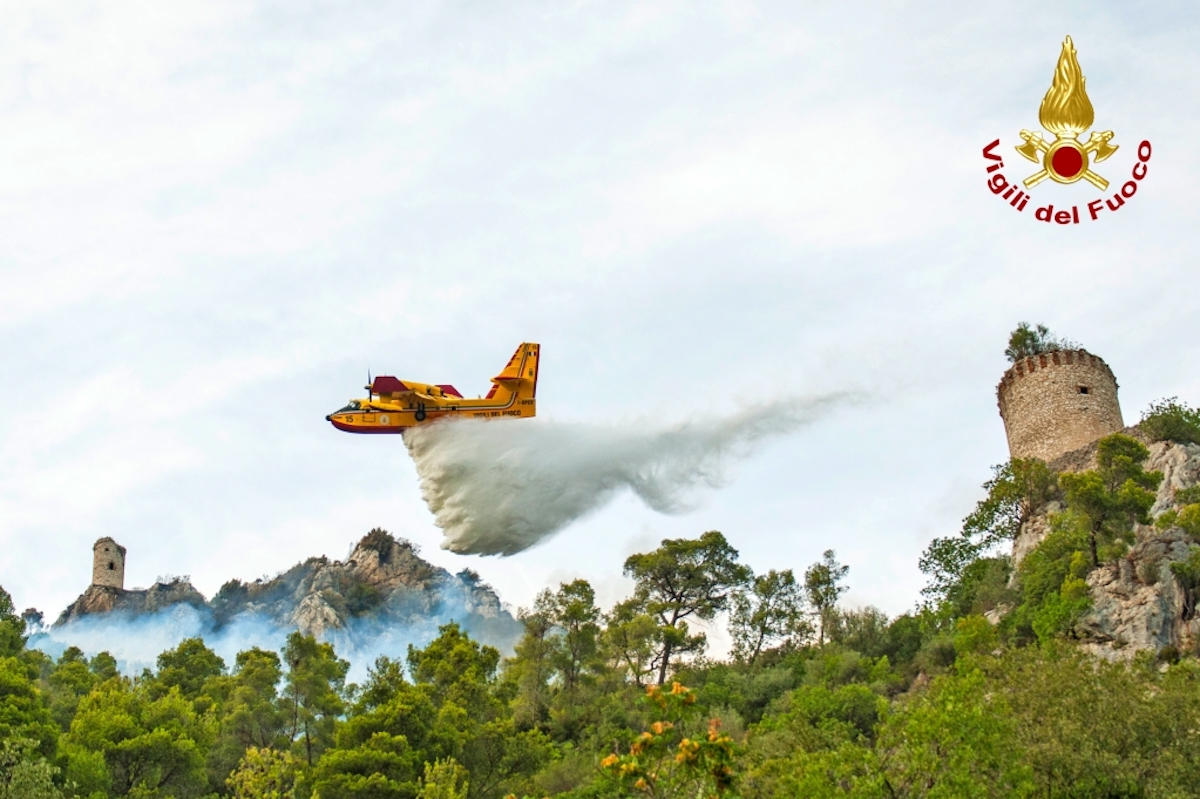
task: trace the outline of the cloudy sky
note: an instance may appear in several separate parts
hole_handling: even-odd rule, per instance
[[[1197,265],[1200,32],[1190,3],[880,3],[658,2],[530,3],[218,2],[6,5],[0,42],[0,586],[53,618],[90,582],[91,543],[108,534],[129,548],[127,587],[185,573],[209,596],[227,579],[271,575],[312,554],[340,558],[375,525],[416,541],[429,559],[452,570],[477,569],[513,607],[529,603],[540,588],[582,575],[608,604],[625,593],[621,561],[663,539],[721,529],[753,568],[804,568],[830,547],[850,566],[851,601],[898,613],[912,606],[923,583],[916,560],[930,538],[954,532],[1007,447],[994,396],[1007,335],[1017,321],[1043,322],[1105,358],[1117,374],[1127,423],[1160,396],[1200,402]],[[660,516],[626,494],[541,546],[505,560],[446,553],[401,441],[336,433],[322,417],[361,393],[367,370],[481,391],[521,340],[543,344],[539,416],[596,425],[724,413],[758,400],[854,389],[868,398],[766,448],[731,472],[733,482],[684,515]],[[1120,151],[1096,170],[1120,186],[1143,138],[1154,142],[1148,177],[1120,212],[1064,229],[1017,213],[986,190],[982,146],[1001,137],[1011,179],[1036,170],[1011,151],[1021,128],[1033,128],[1065,34],[1074,37],[1100,129],[1113,129]],[[1033,203],[1081,204],[1102,195],[1087,183],[1037,188]]]

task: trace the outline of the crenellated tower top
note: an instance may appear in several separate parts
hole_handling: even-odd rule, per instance
[[[1011,458],[1038,458],[1048,462],[1124,427],[1117,395],[1118,386],[1113,372],[1101,358],[1082,349],[1065,349],[1038,354],[1018,360],[1005,373],[997,389],[998,406],[1005,425]]]

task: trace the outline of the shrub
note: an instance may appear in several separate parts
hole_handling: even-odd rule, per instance
[[[1051,595],[1034,614],[1031,624],[1033,630],[1041,643],[1046,643],[1058,636],[1070,632],[1074,624],[1090,605],[1087,582],[1080,577],[1068,577],[1064,581],[1058,594]]]
[[[1192,546],[1187,560],[1170,564],[1171,571],[1178,581],[1184,593],[1184,600],[1183,617],[1185,621],[1194,617],[1197,591],[1200,586],[1200,547]]]
[[[1038,325],[1032,329],[1029,322],[1021,322],[1008,338],[1008,347],[1004,352],[1010,362],[1014,362],[1044,353],[1053,353],[1061,349],[1075,349],[1080,345],[1062,338],[1056,338],[1050,335],[1050,329],[1043,325]]]
[[[1137,577],[1143,584],[1150,585],[1154,585],[1159,582],[1161,561],[1158,557],[1142,558],[1137,562],[1136,571]]]
[[[668,692],[657,686],[648,687],[644,702],[659,718],[636,738],[625,755],[611,754],[600,761],[600,774],[607,787],[606,795],[689,796],[721,797],[732,792],[736,776],[735,744],[730,736],[721,732],[719,720],[711,719],[706,733],[685,735],[687,719],[695,714],[695,693],[675,681]]]
[[[959,619],[955,626],[953,644],[957,653],[984,653],[992,651],[998,644],[998,639],[995,627],[984,617],[980,615],[971,615]]]
[[[1176,520],[1176,524],[1186,532],[1195,537],[1200,537],[1200,504],[1191,504],[1183,507],[1180,511]]]
[[[1155,526],[1160,530],[1166,530],[1176,526],[1195,538],[1200,538],[1200,503],[1188,504],[1177,510],[1173,509],[1168,510],[1158,516],[1155,520]]]
[[[1171,570],[1186,590],[1193,590],[1200,586],[1200,547],[1193,546],[1190,551],[1188,560],[1170,563]]]
[[[1193,504],[1200,504],[1200,486],[1193,486],[1176,490],[1174,494],[1174,501],[1178,504],[1182,505]]]
[[[1005,354],[1009,361],[1014,363],[1025,358],[1044,353],[1068,349],[1077,349],[1080,345],[1071,341],[1054,337],[1046,326],[1041,324],[1032,327],[1026,322],[1021,322],[1011,334]]]
[[[1005,617],[1002,626],[1015,632],[1020,639],[1046,641],[1070,630],[1074,622],[1087,608],[1089,603],[1085,578],[1090,569],[1090,560],[1086,554],[1088,545],[1087,519],[1076,513],[1068,511],[1050,516],[1051,531],[1043,541],[1023,559],[1018,570],[1022,602],[1010,617]]]
[[[1148,410],[1144,412],[1139,426],[1153,441],[1174,441],[1180,443],[1200,443],[1200,409],[1194,409],[1181,402],[1174,396],[1151,404]]]

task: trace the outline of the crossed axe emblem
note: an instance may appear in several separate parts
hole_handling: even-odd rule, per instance
[[[1019,136],[1026,142],[1015,148],[1023,156],[1036,163],[1040,161],[1044,165],[1041,170],[1022,181],[1026,189],[1030,189],[1049,177],[1060,183],[1072,183],[1082,178],[1087,180],[1103,192],[1110,183],[1088,167],[1088,154],[1095,153],[1094,162],[1100,163],[1110,156],[1120,147],[1108,144],[1115,134],[1111,131],[1093,131],[1086,143],[1081,146],[1074,138],[1056,136],[1055,142],[1047,142],[1040,133],[1022,129]],[[1069,147],[1080,152],[1082,156],[1082,169],[1074,175],[1063,175],[1053,168],[1052,157],[1046,158],[1047,154],[1057,151],[1064,147]]]

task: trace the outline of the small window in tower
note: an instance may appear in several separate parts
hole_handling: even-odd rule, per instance
[[[1078,386],[1078,393],[1083,394],[1089,394],[1089,387],[1085,386]]]
[[[108,566],[108,570],[115,570],[114,563],[109,561]]]

